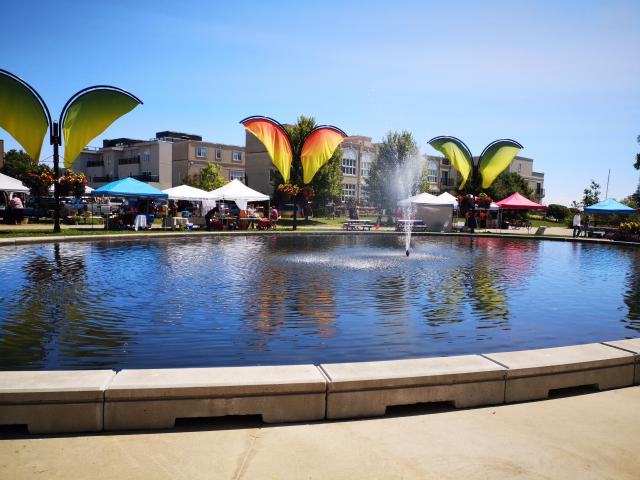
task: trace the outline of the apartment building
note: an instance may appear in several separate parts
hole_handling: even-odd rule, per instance
[[[172,187],[172,143],[161,139],[153,139],[148,141],[126,138],[120,138],[111,140],[103,140],[103,148],[95,149],[88,148],[82,151],[78,158],[72,165],[73,170],[84,173],[87,178],[89,186],[96,188],[118,179],[130,177],[146,182],[159,189],[164,189]]]
[[[519,173],[527,182],[533,193],[534,201],[540,203],[545,196],[544,181],[544,173],[533,171],[533,164],[534,160],[526,157],[516,156],[510,165],[507,171]]]
[[[341,143],[340,147],[342,151],[342,173],[341,180],[342,192],[341,199],[343,203],[354,202],[358,204],[366,204],[368,199],[365,185],[368,177],[372,162],[375,157],[377,147],[372,141],[371,137],[361,136],[349,136]]]
[[[200,140],[185,140],[173,144],[173,186],[181,185],[186,177],[196,175],[210,162],[219,165],[223,176],[229,180],[237,179],[244,182],[245,174],[245,147],[208,142]]]
[[[86,148],[72,165],[73,169],[85,174],[91,187],[96,188],[108,183],[122,178],[131,177],[146,182],[159,189],[165,189],[182,184],[185,176],[198,174],[209,161],[220,164],[222,175],[229,179],[244,178],[244,148],[202,141],[202,136],[172,131],[156,132],[156,137],[147,141],[138,139],[124,138],[105,140],[101,149]]]

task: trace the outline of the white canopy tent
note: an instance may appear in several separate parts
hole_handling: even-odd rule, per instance
[[[444,192],[436,197],[443,203],[449,203],[453,205],[455,209],[456,208],[458,207],[458,202],[456,197],[447,192]]]
[[[438,201],[438,197],[426,192],[424,192],[419,194],[412,196],[398,202],[398,205],[402,207],[408,207],[412,204],[416,204],[421,203],[423,204],[428,203],[446,203]]]
[[[451,231],[454,205],[446,197],[442,198],[425,192],[400,201],[398,204],[404,208],[412,207],[415,211],[414,219],[421,220],[425,223],[427,231],[444,232]]]
[[[216,195],[219,199],[224,200],[234,201],[241,210],[246,210],[248,202],[256,202],[269,201],[270,197],[248,187],[238,180],[235,179],[223,186],[208,193]]]
[[[6,192],[21,193],[29,193],[29,188],[24,185],[21,181],[12,177],[0,173],[0,191]]]
[[[210,192],[187,185],[182,185],[164,190],[162,192],[167,194],[169,199],[174,200],[182,200],[196,202],[200,202],[202,205],[202,212],[205,213],[215,207],[216,201],[221,199],[220,196]]]

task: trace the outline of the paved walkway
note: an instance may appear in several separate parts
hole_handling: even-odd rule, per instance
[[[545,401],[495,407],[354,421],[325,422],[268,427],[248,424],[241,427],[210,425],[206,428],[173,430],[168,432],[7,439],[0,441],[0,477],[13,480],[38,478],[57,479],[211,479],[265,478],[286,479],[396,479],[634,479],[640,478],[640,409],[640,386]]]

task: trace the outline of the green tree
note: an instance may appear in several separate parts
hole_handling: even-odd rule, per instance
[[[500,201],[517,192],[529,199],[533,201],[533,192],[524,178],[516,172],[505,171],[500,174],[489,188],[483,191],[495,201]]]
[[[640,170],[640,153],[636,154],[636,160],[634,166],[634,167],[636,170]],[[640,145],[640,135],[638,135],[637,137],[637,141]]]
[[[182,181],[186,184],[206,191],[210,191],[218,188],[229,182],[223,177],[219,166],[211,162],[208,162],[206,167],[204,168],[198,173],[194,175],[185,177]]]
[[[38,162],[34,161],[28,154],[21,150],[19,151],[14,149],[7,151],[4,155],[4,164],[0,172],[11,177],[16,178],[22,181],[25,180],[27,174],[33,170],[38,166]]]
[[[341,196],[341,188],[340,179],[341,175],[342,155],[340,148],[336,148],[334,153],[327,163],[324,164],[315,175],[309,185],[315,194],[314,201],[318,206],[323,206]],[[315,118],[302,115],[297,120],[296,125],[286,125],[285,128],[290,136],[294,155],[294,161],[291,170],[289,183],[295,186],[304,187],[302,165],[295,159],[299,158],[303,143],[309,134],[316,126]],[[276,199],[283,197],[282,193],[277,190],[278,186],[283,183],[283,179],[279,171],[275,170],[274,175],[275,190],[274,195]]]
[[[419,187],[422,180],[422,169],[424,158],[421,163],[414,162],[418,157],[418,150],[417,145],[411,133],[407,131],[400,132],[390,131],[384,138],[371,165],[365,187],[371,204],[380,209],[395,210],[398,201],[407,196],[414,194]],[[404,186],[399,184],[404,182]]]
[[[562,222],[570,214],[569,210],[566,206],[557,204],[550,204],[547,208],[547,216],[555,218],[557,222]]]
[[[584,207],[587,207],[595,204],[599,202],[600,200],[599,196],[601,192],[601,186],[596,182],[592,179],[589,187],[584,189],[583,194],[582,202],[581,202]]]
[[[640,206],[640,181],[634,193],[630,196],[627,198],[631,201],[636,205]],[[639,207],[635,207],[633,208],[637,208]]]

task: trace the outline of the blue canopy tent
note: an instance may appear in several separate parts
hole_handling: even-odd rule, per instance
[[[94,196],[115,196],[124,197],[129,196],[133,197],[156,198],[168,198],[168,194],[167,194],[148,184],[130,177],[115,181],[94,190],[91,194]]]
[[[612,199],[608,199],[584,208],[584,213],[607,214],[630,214],[635,213],[636,210],[628,206],[618,202]]]
[[[168,194],[163,192],[148,184],[130,177],[115,181],[94,190],[90,195],[95,196],[122,197],[135,197],[141,199],[153,199],[168,198]],[[152,224],[154,220],[154,215],[140,215],[135,213],[149,210],[147,209],[130,212],[126,210],[119,215],[115,220],[121,228],[129,225],[133,226],[136,231],[139,228],[146,228]],[[110,228],[110,220],[105,221],[105,228]]]

